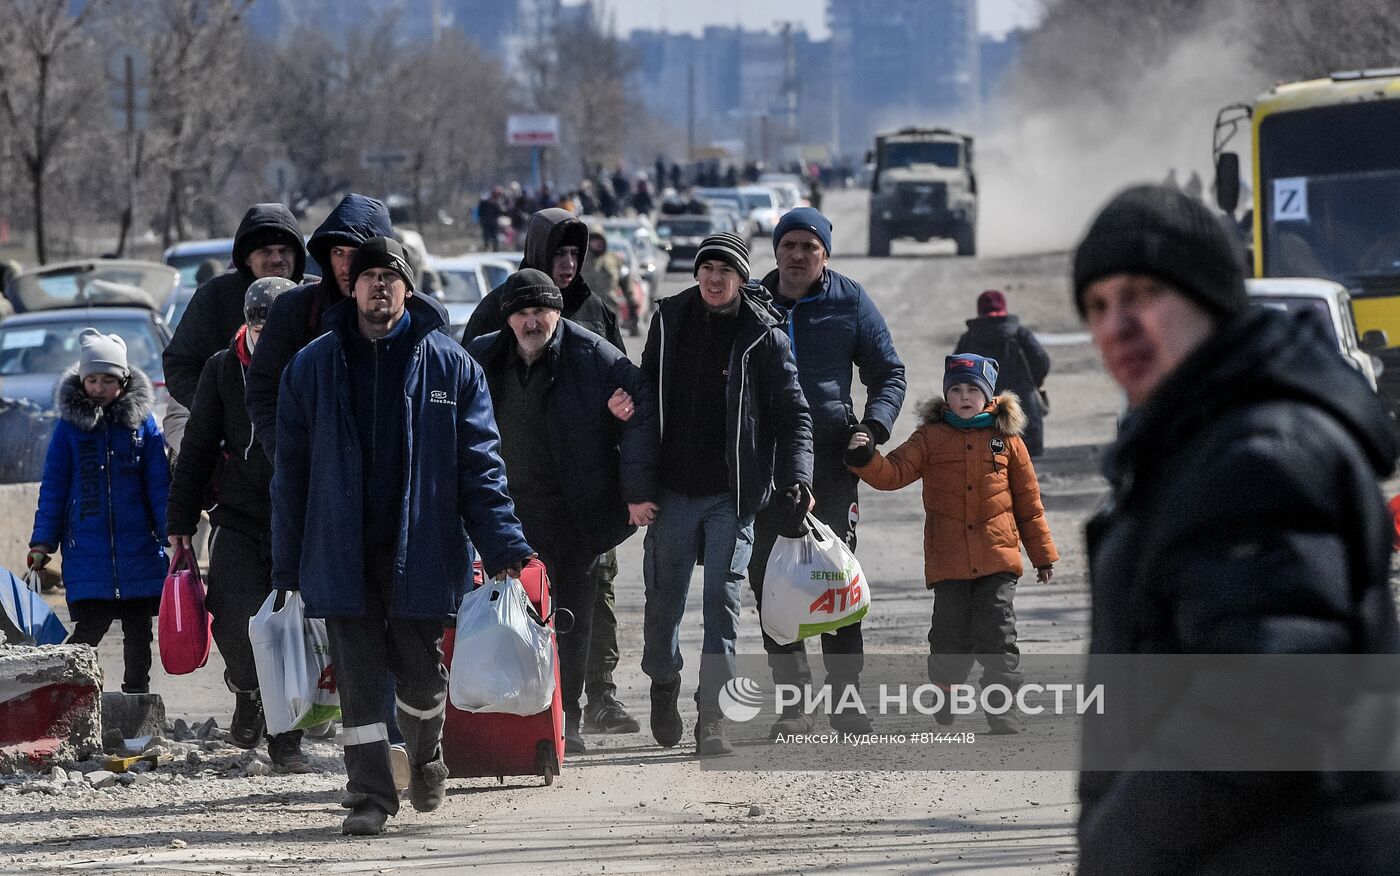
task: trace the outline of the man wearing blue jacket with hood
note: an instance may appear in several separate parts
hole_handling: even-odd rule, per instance
[[[325,618],[341,702],[349,810],[341,831],[355,835],[377,835],[398,808],[383,706],[389,670],[397,680],[398,719],[411,762],[410,801],[421,812],[441,806],[448,772],[440,751],[448,682],[440,661],[444,617],[455,610],[455,596],[471,574],[469,536],[489,575],[517,574],[532,555],[508,494],[491,401],[482,370],[454,340],[439,332],[444,316],[413,294],[413,277],[401,244],[379,236],[357,249],[348,274],[354,300],[338,303],[324,315],[328,331],[297,354],[283,376],[278,404],[278,443],[272,486],[274,587],[302,591],[308,615]]]
[[[842,460],[852,430],[866,431],[877,445],[888,440],[906,392],[905,369],[895,350],[884,319],[861,284],[827,267],[832,248],[832,224],[822,213],[807,206],[784,213],[772,236],[778,266],[761,281],[787,316],[785,325],[802,389],[812,411],[815,515],[854,551],[858,518],[857,479]],[[860,622],[821,636],[824,663],[834,702],[840,702],[845,688],[857,686],[863,663],[863,640]],[[803,686],[812,681],[803,642],[781,646],[765,633],[763,639],[776,683]],[[766,565],[781,527],[780,514],[767,508],[757,515],[749,580],[760,606]],[[770,731],[773,736],[805,733],[812,728],[810,719],[800,705],[787,707]],[[866,714],[850,709],[831,715],[831,726],[841,732],[864,733],[872,728]],[[867,391],[864,415],[857,422],[851,392],[853,367]]]

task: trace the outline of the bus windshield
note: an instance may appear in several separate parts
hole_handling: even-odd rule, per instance
[[[1400,225],[1396,221],[1396,204],[1400,204],[1400,154],[1392,148],[1400,134],[1400,100],[1384,100],[1269,115],[1260,125],[1259,138],[1264,275],[1325,277],[1355,288],[1369,279],[1400,277]]]

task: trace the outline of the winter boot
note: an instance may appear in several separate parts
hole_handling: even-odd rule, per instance
[[[769,740],[776,739],[780,736],[787,736],[807,733],[813,728],[812,718],[806,714],[800,705],[789,705],[784,708],[779,718],[771,727],[769,733]]]
[[[576,714],[566,714],[564,734],[566,754],[586,754],[587,746],[580,732],[580,716]]]
[[[382,834],[390,814],[364,794],[350,794],[341,805],[353,811],[344,819],[342,825],[342,834],[356,836],[372,836]]]
[[[440,808],[446,793],[446,782],[450,771],[442,760],[436,760],[414,770],[409,786],[410,802],[414,809],[421,812],[430,812]]]
[[[650,724],[652,733],[657,742],[664,747],[674,747],[680,740],[683,733],[683,724],[678,709],[678,701],[682,680],[678,677],[670,682],[660,682],[652,681],[650,690],[651,702]]]
[[[302,730],[293,730],[270,737],[268,744],[268,754],[274,766],[279,772],[291,774],[305,774],[313,771],[309,759],[301,750]]]
[[[257,692],[236,692],[234,712],[228,735],[231,743],[239,748],[248,749],[255,748],[262,739],[265,729],[263,710],[260,698]]]
[[[850,702],[851,698],[860,703],[858,685],[833,683],[831,687],[833,692],[833,710],[829,718],[830,727],[840,733],[858,734],[869,734],[872,729],[872,722],[866,713],[862,712],[856,702]],[[844,701],[848,701],[843,708],[835,708]]]
[[[719,711],[703,710],[700,715],[695,730],[697,756],[715,756],[732,754],[734,749],[724,735],[724,718]]]
[[[1013,735],[1018,734],[1022,731],[1020,716],[1016,710],[1014,699],[998,691],[994,691],[990,697],[984,686],[984,696],[987,700],[987,704],[999,708],[1004,705],[1011,706],[1007,711],[997,714],[986,712],[986,717],[990,735]]]

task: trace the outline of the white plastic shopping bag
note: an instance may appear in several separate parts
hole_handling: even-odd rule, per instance
[[[457,615],[454,651],[449,673],[449,697],[453,706],[464,711],[511,714],[524,716],[535,715],[551,707],[555,684],[553,630],[538,620],[518,579],[510,578],[504,582],[488,581],[465,596]]]
[[[859,563],[845,543],[836,537],[830,528],[809,513],[805,519],[809,532],[801,538],[778,537],[767,563],[763,587],[761,622],[764,631],[779,644],[788,644],[835,630],[860,621],[869,610],[870,590]]]
[[[273,591],[267,598],[258,612],[249,621],[249,636],[254,655],[267,731],[269,735],[315,726],[340,717],[340,705],[324,619],[305,617],[304,604],[299,592]],[[281,611],[275,608],[279,594],[286,597]]]

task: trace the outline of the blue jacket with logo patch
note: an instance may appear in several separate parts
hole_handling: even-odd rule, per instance
[[[401,503],[394,550],[391,617],[437,620],[455,610],[454,594],[464,588],[471,573],[469,540],[481,554],[486,572],[491,575],[531,554],[508,493],[489,393],[481,367],[453,340],[437,331],[443,319],[434,308],[416,297],[408,299],[413,347],[404,381],[403,494],[375,497]],[[344,346],[349,333],[358,332],[354,303],[348,299],[325,312],[328,331],[297,354],[282,376],[278,405],[276,456],[272,486],[274,587],[301,591],[310,617],[353,617],[364,613],[362,519],[366,481]]]

